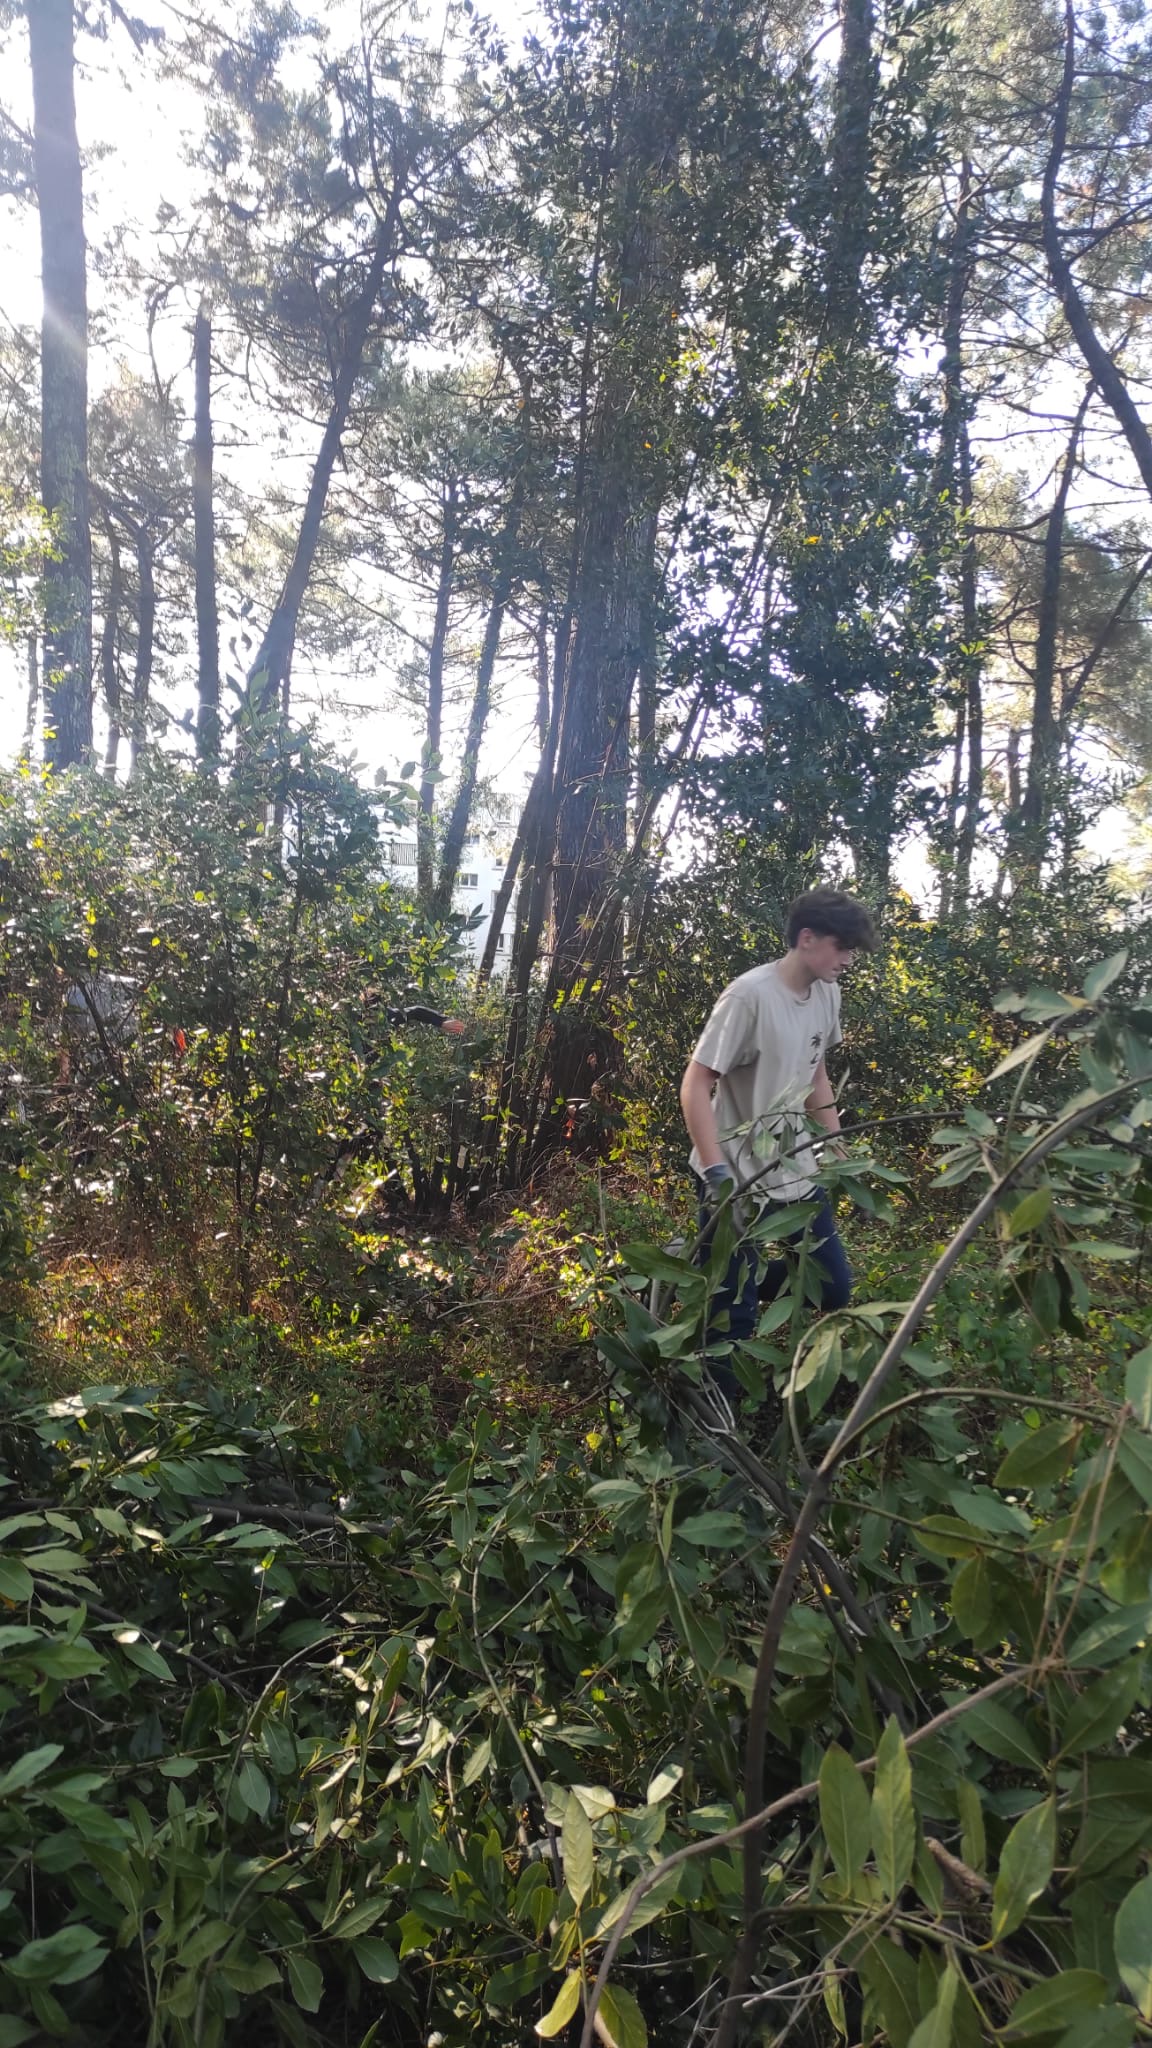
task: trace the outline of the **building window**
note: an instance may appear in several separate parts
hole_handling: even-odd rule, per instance
[[[498,936],[496,942],[496,951],[502,951],[505,947],[505,936],[502,931]]]
[[[477,872],[461,873],[459,880],[459,886],[463,889],[476,890],[479,885],[479,878]]]

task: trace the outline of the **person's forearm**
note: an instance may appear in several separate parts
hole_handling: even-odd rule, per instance
[[[805,1102],[805,1112],[832,1136],[840,1136],[841,1128],[838,1110],[826,1069],[822,1062],[811,1091]]]
[[[696,1151],[700,1166],[703,1170],[725,1163],[720,1143],[712,1097],[713,1077],[705,1067],[688,1068],[681,1086],[680,1099],[685,1125]]]

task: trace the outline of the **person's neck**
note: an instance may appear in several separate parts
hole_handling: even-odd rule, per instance
[[[791,949],[774,963],[777,974],[789,990],[801,998],[807,996],[818,977],[811,973],[795,949]]]

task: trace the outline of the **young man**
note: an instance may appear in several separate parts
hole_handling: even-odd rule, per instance
[[[841,1126],[826,1066],[826,1053],[841,1041],[839,976],[877,942],[868,909],[845,893],[821,888],[798,897],[787,914],[787,952],[780,959],[745,972],[722,991],[682,1078],[680,1101],[693,1149],[690,1162],[702,1191],[706,1219],[736,1189],[753,1182],[738,1204],[738,1217],[746,1219],[766,1203],[776,1206],[811,1200],[818,1203],[809,1234],[822,1274],[824,1311],[845,1307],[850,1299],[852,1276],[827,1197],[817,1184],[817,1166],[805,1122],[813,1119],[835,1140]],[[713,1313],[728,1310],[727,1338],[738,1342],[754,1334],[760,1302],[774,1299],[789,1270],[783,1258],[771,1260],[759,1285],[755,1247],[737,1248]],[[726,1393],[736,1393],[735,1378],[723,1368],[713,1374]],[[802,1229],[784,1242],[800,1242]]]

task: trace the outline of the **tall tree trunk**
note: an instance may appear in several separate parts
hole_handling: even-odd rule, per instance
[[[198,655],[197,749],[200,759],[208,765],[219,761],[222,744],[220,705],[219,634],[216,569],[213,476],[214,451],[211,406],[211,305],[207,296],[202,297],[193,328],[194,418],[192,491],[194,524],[194,568]]]
[[[874,50],[875,18],[872,0],[842,0],[840,53],[837,70],[830,164],[832,227],[825,270],[826,328],[834,340],[848,341],[861,323],[861,274],[867,247],[867,228],[870,206],[871,130],[879,67]]]
[[[33,631],[26,636],[26,708],[24,733],[20,754],[21,760],[30,761],[35,740],[40,689],[39,650],[37,634]]]
[[[1077,23],[1074,0],[1065,0],[1065,45],[1063,69],[1054,112],[1051,143],[1042,185],[1041,208],[1044,247],[1051,279],[1070,328],[1093,381],[1123,431],[1147,491],[1152,495],[1152,438],[1119,365],[1099,337],[1079,290],[1063,244],[1057,209],[1057,186],[1067,146],[1070,109],[1075,80]]]
[[[121,695],[119,657],[120,617],[123,594],[123,580],[119,539],[112,519],[106,516],[104,523],[110,558],[109,578],[101,640],[100,664],[102,684],[109,722],[103,769],[105,776],[113,781],[116,777],[121,726]]]
[[[964,521],[964,539],[960,567],[961,610],[965,671],[967,752],[967,773],[963,823],[958,835],[950,905],[951,918],[960,924],[967,916],[971,885],[971,871],[983,796],[983,710],[976,544],[972,528],[974,486],[970,436],[966,420],[961,420],[958,439],[958,469],[961,511]]]
[[[146,718],[154,656],[156,603],[154,543],[147,525],[142,521],[134,530],[137,565],[138,595],[137,640],[133,677],[130,722],[130,738],[131,746],[130,773],[134,771],[146,734]]]
[[[952,749],[952,762],[945,813],[944,846],[940,877],[939,920],[947,924],[951,915],[957,826],[960,812],[966,739],[967,711],[966,698],[961,698],[957,706]]]
[[[549,618],[547,605],[542,605],[535,630],[537,696],[536,721],[540,748],[545,747],[551,715]]]
[[[442,919],[449,913],[475,794],[481,747],[491,708],[492,686],[505,612],[512,594],[516,572],[518,535],[525,494],[525,471],[522,463],[512,491],[498,547],[493,588],[477,670],[462,760],[460,781],[446,828],[439,875],[431,906],[433,916]]]
[[[1028,770],[1020,812],[1022,869],[1037,880],[1041,868],[1051,805],[1051,783],[1059,753],[1060,738],[1055,699],[1055,678],[1060,612],[1067,503],[1076,468],[1085,418],[1096,387],[1090,381],[1077,411],[1060,472],[1056,494],[1045,527],[1042,577],[1033,660],[1033,693]]]
[[[290,671],[300,613],[318,547],[330,482],[367,345],[374,311],[394,249],[404,184],[398,175],[375,237],[369,271],[362,292],[350,310],[345,323],[345,338],[335,382],[333,401],[311,477],[292,560],[249,676],[254,711],[265,715],[278,705],[284,710],[290,699]]]
[[[421,908],[430,909],[434,893],[435,797],[442,745],[444,663],[450,616],[450,603],[454,576],[458,510],[458,481],[453,478],[445,489],[442,516],[442,532],[436,603],[429,653],[426,727],[416,820],[417,838],[417,894]]]
[[[43,316],[41,346],[41,495],[46,509],[57,521],[56,560],[44,564],[43,690],[46,759],[59,770],[88,759],[92,744],[92,604],[88,477],[87,376],[88,331],[82,173],[75,114],[73,0],[27,0],[34,116],[34,155],[42,255]]]

